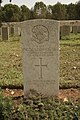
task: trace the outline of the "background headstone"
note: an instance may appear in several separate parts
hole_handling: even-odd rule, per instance
[[[11,31],[10,29],[11,32],[12,37],[14,34],[14,26],[12,27],[11,25]]]
[[[35,90],[43,95],[50,96],[57,96],[59,92],[59,57],[59,22],[51,20],[44,20],[46,19],[41,20],[37,19],[39,20],[33,20],[27,21],[22,24],[22,31],[21,36],[22,34],[23,52],[23,64],[24,82],[24,95],[27,96],[30,90]]]
[[[18,27],[18,35],[21,36],[21,29],[22,28]]]
[[[72,33],[72,26],[70,26],[70,33]]]
[[[9,38],[9,27],[3,27],[2,26],[1,31],[2,40],[8,40]]]
[[[73,26],[72,29],[72,33],[77,34],[78,30],[78,27],[77,26]]]
[[[80,26],[78,26],[77,29],[78,33],[80,33]]]
[[[63,36],[70,35],[70,26],[64,25],[60,27],[60,36]]]
[[[14,36],[18,36],[18,26],[16,24],[14,27]]]
[[[1,40],[1,27],[0,29],[0,42]]]
[[[1,27],[0,29],[0,36],[1,34]]]

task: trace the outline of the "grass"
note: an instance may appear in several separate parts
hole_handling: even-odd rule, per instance
[[[10,87],[10,86],[12,87],[13,86],[18,87],[22,87],[23,85],[23,81],[22,64],[22,56],[21,45],[21,41],[19,39],[21,38],[12,38],[11,36],[10,40],[5,42],[3,41],[0,42],[0,85],[1,87],[5,86]],[[68,40],[64,39],[60,41],[60,87],[63,88],[76,87],[80,87],[80,42],[79,35],[80,34],[76,35],[75,36],[76,39],[74,39]],[[74,37],[72,34],[72,38]]]
[[[22,69],[21,54],[21,48],[20,44],[21,45],[19,40],[17,38],[15,41],[11,39],[11,41],[4,42],[0,42],[0,52],[1,50],[0,55],[0,86],[21,86],[23,83],[22,73]]]
[[[60,45],[60,86],[69,87],[80,87],[80,40],[61,40]]]
[[[79,40],[80,38],[80,33],[74,34],[75,33],[70,33],[70,35],[62,36],[61,39],[64,40]]]

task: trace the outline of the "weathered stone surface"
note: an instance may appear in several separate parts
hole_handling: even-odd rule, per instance
[[[59,91],[59,22],[51,20],[47,20],[43,19],[39,20],[33,20],[27,21],[22,24],[22,34],[21,32],[23,47],[23,65],[24,83],[24,95],[27,96],[30,90],[35,90],[43,95],[48,96],[57,96]]]

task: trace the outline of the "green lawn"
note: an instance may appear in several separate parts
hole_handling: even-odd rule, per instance
[[[12,38],[8,41],[4,42],[0,42],[0,84],[1,88],[3,86],[7,86],[7,87],[9,86],[14,87],[14,86],[18,87],[23,85],[23,81],[22,66],[22,57],[21,44],[21,40],[20,42],[19,38]],[[72,87],[80,87],[80,43],[79,34],[76,38],[76,35],[74,40],[73,38],[72,40],[73,36],[69,37],[72,39],[70,40],[65,40],[67,39],[61,40],[60,41],[60,86],[61,88]]]
[[[0,86],[21,86],[23,83],[22,66],[22,62],[21,57],[22,59],[21,54],[21,44],[19,40],[17,38],[15,41],[13,40],[14,41],[0,42]]]
[[[71,86],[72,88],[72,86],[76,87],[80,87],[80,39],[78,40],[61,40],[60,45],[60,80],[61,86],[67,87]]]

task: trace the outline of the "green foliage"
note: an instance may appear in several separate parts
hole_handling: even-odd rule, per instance
[[[7,4],[3,7],[0,6],[0,21],[5,22],[14,22],[23,21],[31,19],[45,19],[43,18],[48,19],[63,20],[69,19],[70,20],[78,19],[79,21],[80,17],[80,1],[76,2],[78,3],[72,4],[72,3],[68,5],[64,4],[62,4],[59,2],[58,2],[54,5],[50,5],[46,6],[43,2],[36,2],[34,6],[32,7],[34,8],[29,9],[27,6],[23,5],[20,7],[16,6],[18,5]]]
[[[25,106],[24,108],[22,104],[17,107],[16,106],[13,101],[10,97],[4,97],[1,91],[0,92],[0,120],[26,120],[26,111]]]
[[[60,100],[53,98],[42,98],[38,95],[34,97],[30,97],[29,99],[25,99],[23,104],[21,106],[21,110],[22,108],[24,112],[26,109],[27,113],[27,118],[30,120],[61,120],[65,119],[63,120],[69,120],[67,119],[72,120],[76,119],[78,120],[80,117],[80,106],[79,101],[76,103],[74,103],[70,100],[69,100],[66,102],[64,102]]]
[[[78,19],[76,17],[77,12],[76,11],[75,4],[74,4],[70,3],[72,4],[67,5],[66,9],[67,7],[67,19],[72,20]]]
[[[67,18],[65,18],[66,14],[66,10],[64,5],[62,5],[59,1],[58,3],[54,5],[52,9],[53,19],[59,20],[63,20]]]
[[[64,120],[62,119],[67,120],[79,120],[80,118],[80,101],[74,102],[70,99],[67,99],[69,100],[65,102],[56,98],[43,98],[38,94],[37,93],[31,97],[30,97],[26,99],[21,99],[21,101],[19,105],[15,104],[11,98],[5,97],[3,96],[1,92],[0,93],[0,120]]]
[[[20,21],[20,8],[16,5],[9,4],[5,5],[3,10],[4,12],[4,18],[5,22],[15,22],[13,21],[17,22]]]
[[[48,7],[47,5],[46,17],[46,19],[52,19],[52,6],[50,4]]]
[[[20,21],[24,21],[30,19],[30,12],[29,8],[28,8],[24,5],[23,4],[20,8],[21,12],[21,16]]]
[[[46,5],[42,2],[36,2],[34,6],[34,18],[46,18],[46,13],[47,9]]]
[[[12,118],[12,113],[11,112],[13,108],[13,104],[10,98],[6,97],[3,96],[1,90],[0,93],[0,120],[9,120],[9,118]]]
[[[79,0],[75,6],[76,12],[76,17],[79,21],[80,19],[80,2]]]

